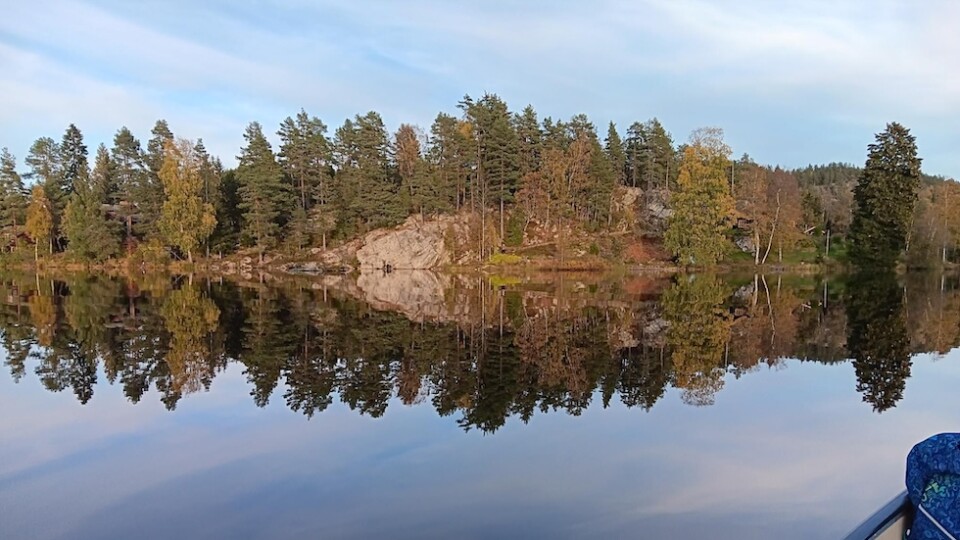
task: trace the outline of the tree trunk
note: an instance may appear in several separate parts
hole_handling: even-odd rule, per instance
[[[780,211],[781,204],[780,203],[780,194],[778,190],[777,195],[777,206],[773,223],[772,223],[770,235],[768,240],[768,244],[765,253],[761,262],[765,264],[770,251],[772,247],[772,244],[776,229]]]
[[[755,266],[760,264],[760,250],[761,250],[759,229],[755,223],[754,230],[755,262]]]

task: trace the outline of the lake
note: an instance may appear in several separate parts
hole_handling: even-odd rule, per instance
[[[960,407],[960,291],[957,277],[928,274],[823,277],[778,275],[644,277],[563,274],[517,277],[394,272],[360,277],[208,279],[196,276],[103,277],[10,275],[0,278],[0,326],[4,369],[0,388],[0,537],[7,539],[194,538],[584,538],[839,538],[903,488],[904,460],[912,445],[935,432],[957,430]]]

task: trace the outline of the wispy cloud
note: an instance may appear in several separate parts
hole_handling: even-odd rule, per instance
[[[498,92],[517,108],[532,102],[542,114],[563,117],[585,111],[599,124],[613,119],[621,125],[657,115],[682,139],[689,130],[704,124],[722,124],[737,152],[747,151],[764,161],[793,165],[830,160],[862,161],[865,146],[886,121],[901,120],[917,133],[928,171],[960,174],[960,159],[950,150],[951,128],[960,118],[960,38],[954,29],[960,20],[960,6],[945,0],[906,4],[891,0],[838,3],[816,0],[788,6],[755,0],[722,3],[699,0],[564,2],[321,1],[285,0],[244,4],[222,1],[196,6],[188,2],[47,1],[12,6],[0,21],[0,57],[7,68],[0,75],[0,87],[9,104],[0,111],[2,141],[22,155],[32,138],[59,134],[68,122],[78,122],[91,139],[105,138],[125,123],[144,137],[155,117],[166,117],[179,134],[206,139],[210,148],[230,161],[239,148],[244,123],[260,119],[268,128],[303,106],[333,126],[354,113],[377,109],[393,127],[403,121],[428,124],[439,110],[452,110],[463,93]]]

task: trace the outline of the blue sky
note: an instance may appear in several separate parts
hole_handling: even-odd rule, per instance
[[[736,155],[747,152],[760,162],[792,166],[831,161],[864,162],[866,146],[888,121],[900,121],[916,134],[925,172],[960,177],[957,129],[960,113],[960,4],[949,0],[808,2],[661,0],[535,1],[224,1],[196,2],[180,1],[37,1],[6,5],[0,23],[0,146],[8,146],[22,162],[30,143],[39,136],[59,137],[71,121],[82,129],[92,150],[124,124],[145,140],[155,119],[166,118],[177,135],[203,141],[229,165],[240,149],[244,125],[259,120],[272,135],[283,118],[304,108],[334,128],[347,117],[375,109],[392,130],[405,121],[427,128],[439,111],[456,113],[456,102],[465,94],[498,93],[517,111],[530,102],[542,116],[562,118],[585,112],[599,127],[615,120],[622,132],[632,121],[658,117],[680,142],[697,126],[722,126]]]

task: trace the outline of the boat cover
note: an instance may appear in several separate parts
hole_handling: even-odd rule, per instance
[[[907,457],[906,476],[906,487],[915,511],[914,522],[907,538],[911,540],[960,540],[960,433],[942,433],[931,437],[915,445]]]

